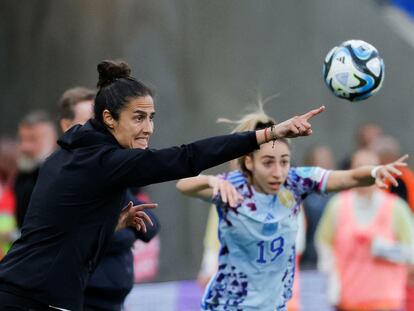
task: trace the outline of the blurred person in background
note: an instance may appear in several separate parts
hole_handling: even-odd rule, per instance
[[[0,260],[6,254],[10,247],[12,242],[17,238],[16,229],[17,229],[15,217],[15,200],[12,187],[16,171],[16,143],[11,140],[2,138],[0,141]]]
[[[159,230],[159,223],[157,218],[154,213],[147,209],[146,213],[152,219],[153,226],[147,225],[147,232],[141,232],[132,227],[128,227],[115,231],[111,241],[104,255],[98,264],[88,281],[85,290],[84,311],[120,311],[126,297],[133,287],[134,279],[133,255],[131,249],[137,239],[147,243],[155,237]],[[83,87],[76,87],[68,89],[64,92],[58,103],[59,113],[59,122],[62,132],[65,132],[73,126],[77,124],[84,124],[93,117],[93,107],[96,91]],[[130,190],[123,205],[127,205],[129,201],[133,201],[135,205],[145,203],[135,198],[135,195]]]
[[[309,195],[303,202],[304,214],[305,214],[306,234],[306,245],[300,261],[302,269],[315,269],[317,264],[317,254],[314,243],[314,239],[317,226],[326,205],[333,193],[323,195],[315,192]],[[304,157],[304,166],[317,166],[329,170],[335,169],[335,164],[333,152],[327,145],[315,145],[307,150]]]
[[[343,190],[355,187],[376,184],[381,187],[385,187],[385,181],[396,182],[390,173],[398,171],[397,167],[406,165],[406,156],[392,163],[382,166],[369,165],[345,171],[328,170],[318,167],[290,167],[291,152],[289,140],[282,138],[277,139],[261,145],[260,149],[239,158],[239,169],[218,176],[204,175],[182,179],[177,182],[177,188],[184,194],[209,200],[216,204],[219,218],[219,233],[220,247],[217,272],[207,286],[201,304],[203,310],[259,310],[263,311],[286,310],[286,305],[292,296],[292,286],[294,281],[296,261],[296,243],[300,210],[303,199],[312,192],[322,193]],[[264,136],[275,123],[268,117],[268,123],[261,122],[264,112],[260,110],[242,118],[236,130],[250,124],[255,124],[255,130],[265,128]]]
[[[84,124],[93,117],[93,108],[96,91],[85,87],[72,87],[74,88],[67,89],[62,95],[58,102],[59,120],[60,129],[64,132],[68,130],[73,126],[77,124]]]
[[[43,111],[35,111],[26,115],[19,123],[17,136],[18,146],[17,169],[17,174],[13,189],[16,200],[16,217],[19,230],[22,226],[30,200],[32,192],[38,176],[40,167],[46,158],[53,152],[56,147],[57,135],[56,126],[47,113]]]
[[[329,201],[318,227],[316,235],[316,240],[318,251],[318,266],[322,272],[327,272],[329,277],[328,296],[330,303],[336,306],[337,310],[346,311],[394,311],[403,310],[404,304],[407,275],[406,266],[410,259],[414,233],[407,204],[397,196],[381,190],[373,186],[368,186],[338,193]],[[377,155],[371,151],[366,149],[357,151],[352,158],[351,165],[354,170],[367,165],[378,167],[380,163]]]
[[[411,214],[414,220],[414,173],[408,166],[401,169],[402,174],[400,176],[396,176],[398,182],[398,186],[390,185],[389,192],[396,194],[407,202],[411,210]],[[381,163],[385,163],[390,160],[397,158],[396,155],[401,149],[400,143],[396,138],[389,135],[385,135],[377,138],[370,144],[370,148],[378,154]],[[414,311],[414,258],[412,258],[411,263],[408,268],[407,298],[406,296],[407,302],[405,308],[406,311]]]
[[[361,125],[355,133],[356,150],[362,149],[369,148],[372,142],[382,135],[383,135],[383,129],[377,124],[370,122]],[[351,156],[348,156],[342,160],[339,166],[342,169],[349,169],[351,164]]]

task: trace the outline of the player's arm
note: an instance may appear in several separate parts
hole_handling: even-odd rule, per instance
[[[207,169],[247,154],[259,148],[261,144],[280,138],[290,138],[302,136],[307,136],[312,134],[310,119],[324,111],[326,107],[322,106],[320,108],[312,110],[300,116],[296,116],[278,124],[261,130],[211,137],[178,147],[174,147],[157,150],[153,149],[125,149],[109,146],[103,154],[100,163],[107,179],[106,185],[125,187],[136,187],[194,176]]]
[[[195,197],[207,199],[210,199],[220,193],[221,199],[224,203],[228,203],[232,206],[237,206],[238,202],[243,198],[241,196],[230,182],[216,176],[208,175],[199,175],[195,177],[186,178],[179,180],[176,185],[177,189],[184,194]]]
[[[213,197],[213,188],[210,186],[209,179],[214,176],[204,175],[199,175],[195,177],[180,179],[176,184],[177,189],[184,194],[189,196],[207,199]]]
[[[388,182],[395,186],[399,185],[393,175],[401,176],[401,172],[398,169],[398,167],[407,166],[406,160],[408,156],[407,154],[396,161],[385,165],[375,166],[361,166],[361,167],[349,170],[340,170],[332,171],[329,176],[327,181],[326,188],[326,192],[344,190],[356,187],[367,186],[373,185],[374,183],[380,188],[384,189],[388,188]]]

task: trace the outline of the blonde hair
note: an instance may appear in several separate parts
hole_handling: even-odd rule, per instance
[[[269,97],[263,101],[259,96],[256,109],[237,120],[233,120],[225,118],[221,118],[217,119],[217,123],[224,123],[236,125],[231,132],[232,133],[247,131],[252,131],[256,129],[258,124],[266,124],[271,123],[276,124],[275,120],[266,114],[264,110],[264,105],[269,101],[279,95],[277,94]]]
[[[260,97],[257,103],[257,108],[253,111],[243,116],[237,120],[233,120],[225,118],[221,118],[217,119],[217,123],[224,123],[228,124],[235,125],[231,133],[235,133],[247,131],[253,131],[271,126],[277,124],[275,119],[266,114],[264,110],[264,105],[279,94],[276,94],[265,99],[264,102]],[[254,153],[250,153],[231,161],[229,166],[233,169],[239,169],[250,176],[251,173],[248,170],[245,165],[245,160],[247,156],[252,157]],[[283,141],[290,148],[290,140],[282,138],[277,140]]]

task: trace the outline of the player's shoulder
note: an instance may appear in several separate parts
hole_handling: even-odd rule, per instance
[[[245,184],[247,181],[247,176],[242,171],[238,170],[235,170],[221,175],[222,177],[231,183],[236,186],[239,186]]]
[[[291,167],[289,171],[289,176],[294,177],[296,177],[304,179],[309,178],[318,180],[322,179],[325,174],[328,171],[320,167],[312,166],[302,166],[300,167]]]

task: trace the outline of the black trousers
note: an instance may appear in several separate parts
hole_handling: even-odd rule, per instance
[[[23,297],[6,292],[0,290],[0,311],[53,311],[51,310],[57,311],[56,309],[50,308],[46,305],[36,301],[29,298]]]

